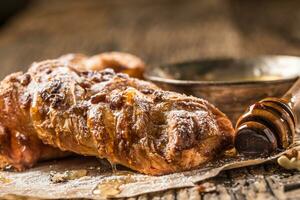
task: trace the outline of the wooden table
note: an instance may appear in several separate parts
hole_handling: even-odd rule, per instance
[[[12,72],[26,69],[31,62],[48,58],[54,58],[66,53],[75,52],[85,53],[90,55],[105,51],[117,50],[129,52],[140,56],[147,62],[149,67],[162,63],[210,57],[233,57],[250,56],[260,54],[286,54],[299,55],[300,39],[300,4],[296,1],[272,1],[272,3],[263,3],[259,1],[225,1],[221,0],[201,1],[183,1],[177,0],[151,1],[129,0],[125,1],[71,0],[43,0],[35,2],[5,25],[0,31],[0,79]],[[223,199],[300,199],[300,173],[295,171],[286,171],[273,164],[268,164],[259,166],[227,171],[215,178],[201,183],[199,187],[174,190],[142,196],[132,199]]]

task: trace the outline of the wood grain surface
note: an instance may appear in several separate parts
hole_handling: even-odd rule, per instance
[[[97,0],[40,0],[34,2],[25,10],[9,21],[0,31],[0,79],[12,72],[27,69],[28,65],[34,61],[57,57],[63,54],[74,52],[86,53],[90,55],[113,50],[123,51],[135,54],[143,58],[147,62],[149,67],[162,63],[211,57],[239,57],[266,54],[280,54],[299,55],[300,41],[300,1],[263,1],[235,1],[213,0],[208,1],[176,0],[128,0],[124,1],[118,0],[109,1]],[[295,171],[286,171],[280,168],[274,163],[260,166],[227,171],[215,178],[207,181],[194,188],[187,188],[140,196],[132,199],[218,199],[222,200],[239,199],[300,199],[300,173]],[[11,200],[16,197],[6,197]]]

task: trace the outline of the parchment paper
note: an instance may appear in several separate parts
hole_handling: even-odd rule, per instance
[[[215,176],[224,170],[259,164],[273,160],[286,152],[282,152],[267,158],[247,159],[240,157],[223,158],[207,164],[199,169],[185,172],[161,176],[149,176],[130,171],[127,169],[119,169],[114,173],[107,162],[93,158],[83,157],[76,157],[64,159],[56,161],[40,163],[39,165],[29,170],[22,172],[7,172],[9,171],[0,172],[0,197],[10,194],[36,197],[49,199],[76,198],[104,199],[108,197],[112,198],[117,197],[129,197],[152,192],[161,191],[173,188],[188,187],[192,187],[198,182]],[[75,171],[82,170],[86,170],[86,176],[85,176],[59,183],[55,183],[50,180],[51,174],[59,173],[63,173],[71,170]]]

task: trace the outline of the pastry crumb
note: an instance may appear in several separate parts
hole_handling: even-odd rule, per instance
[[[88,172],[87,171],[87,170],[82,169],[84,170],[68,170],[64,172],[60,172],[52,171],[50,173],[50,181],[53,183],[57,183],[68,182],[66,181],[77,179],[86,176]]]

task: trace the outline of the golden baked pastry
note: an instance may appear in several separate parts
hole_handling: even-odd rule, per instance
[[[104,53],[88,57],[83,54],[68,54],[60,57],[59,60],[76,65],[76,69],[86,71],[88,70],[93,71],[99,71],[108,68],[112,68],[115,72],[120,73],[125,73],[132,77],[138,78],[142,79],[145,66],[144,62],[139,58],[133,55],[127,53],[117,52],[108,52]]]
[[[64,151],[107,159],[114,164],[120,164],[145,174],[158,175],[187,170],[196,168],[212,159],[233,145],[234,131],[231,123],[225,115],[207,101],[201,99],[163,90],[151,83],[130,77],[122,73],[115,73],[111,68],[101,71],[85,70],[83,65],[76,64],[61,58],[54,60],[49,60],[33,64],[27,73],[15,73],[6,77],[0,84],[0,128],[0,161],[2,165],[9,164],[20,170],[33,166],[39,159],[50,158],[64,155]]]

